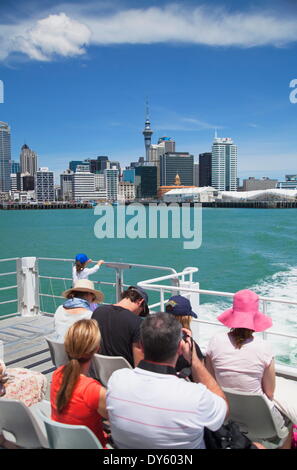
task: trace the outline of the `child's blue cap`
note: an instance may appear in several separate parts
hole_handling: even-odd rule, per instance
[[[75,258],[75,260],[81,263],[82,264],[86,263],[89,259],[87,255],[85,254],[77,254]]]

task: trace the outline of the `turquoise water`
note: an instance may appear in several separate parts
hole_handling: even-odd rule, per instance
[[[1,233],[0,258],[31,256],[58,258],[72,258],[78,252],[86,252],[91,258],[134,263],[168,266],[180,271],[187,266],[195,266],[200,269],[195,278],[203,289],[233,292],[245,288],[252,288],[261,294],[276,297],[297,298],[297,263],[296,258],[297,236],[297,213],[295,209],[268,210],[246,209],[221,209],[203,208],[202,246],[196,250],[183,250],[183,239],[97,239],[94,234],[94,225],[98,218],[92,210],[0,211]],[[294,331],[297,335],[296,322],[296,309],[289,311],[273,307],[274,321],[286,331]],[[40,273],[52,276],[71,277],[71,265],[66,263],[54,263],[40,262]],[[125,282],[132,284],[140,280],[160,276],[163,272],[129,270],[125,275]],[[209,300],[204,296],[201,300],[203,304],[201,311],[206,317],[213,318],[219,309],[225,307],[224,302],[214,298],[215,310]],[[42,284],[42,292],[60,294],[68,284],[61,285],[61,281],[51,282],[44,280]],[[102,267],[94,279],[114,281],[113,271]],[[13,270],[12,263],[1,263],[0,272]],[[290,342],[290,349],[291,361],[295,358],[295,345]],[[111,291],[106,287],[106,301],[113,301]],[[12,284],[7,279],[1,278],[0,286]],[[13,291],[7,291],[0,296],[4,301]],[[10,313],[7,306],[0,310],[1,314]],[[54,312],[55,303],[49,309]]]

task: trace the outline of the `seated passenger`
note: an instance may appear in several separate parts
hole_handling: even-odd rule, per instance
[[[140,327],[143,317],[149,314],[148,301],[148,297],[145,291],[141,288],[137,286],[131,286],[122,293],[121,300],[117,303],[113,305],[109,305],[99,306],[94,312],[92,316],[98,323],[101,334],[100,354],[110,356],[122,356],[133,366],[137,364],[143,357],[139,344]]]
[[[284,426],[283,414],[287,416],[292,422],[296,423],[297,411],[296,398],[297,394],[296,383],[275,376],[275,370],[274,357],[269,343],[261,338],[252,336],[254,332],[262,332],[272,326],[272,319],[259,311],[259,296],[250,290],[241,290],[234,295],[233,302],[233,307],[219,315],[218,320],[232,329],[228,332],[218,333],[210,340],[206,354],[206,366],[222,387],[231,388],[238,391],[261,394],[265,397],[280,427]],[[290,390],[294,389],[294,393],[290,394]]]
[[[197,318],[197,313],[193,312],[191,304],[189,300],[185,297],[178,295],[176,296],[172,296],[166,304],[165,308],[167,313],[172,314],[180,322],[182,327],[191,330],[190,325],[192,318]],[[187,374],[186,370],[190,368],[190,365],[184,358],[182,354],[178,359],[176,365],[176,371],[178,372],[183,371],[184,374]],[[204,357],[197,343],[193,340],[197,355],[200,360],[204,360]]]
[[[135,369],[121,369],[114,372],[108,381],[107,400],[107,407],[113,440],[117,447],[128,449],[196,449],[205,447],[203,436],[205,426],[214,431],[219,429],[225,420],[228,410],[227,402],[224,393],[196,355],[196,349],[191,347],[191,339],[189,335],[184,341],[181,333],[191,334],[190,330],[182,329],[181,325],[173,316],[166,313],[159,313],[147,316],[141,324],[141,346],[144,352],[144,358]],[[175,370],[176,361],[180,354],[184,355],[185,359],[192,364],[193,383],[177,377]]]
[[[93,282],[88,280],[78,280],[75,284],[73,288],[69,289],[61,294],[68,299],[60,306],[56,310],[54,317],[54,325],[56,337],[56,341],[63,342],[66,333],[69,327],[78,320],[85,319],[90,319],[93,313],[89,303],[95,302],[100,303],[104,297],[101,291],[95,290]]]
[[[96,321],[90,319],[88,320],[79,320],[70,327],[65,338],[65,349],[69,358],[69,362],[64,366],[59,367],[53,374],[50,393],[51,409],[51,419],[61,423],[87,426],[97,436],[103,447],[107,443],[103,434],[102,421],[102,417],[107,418],[105,397],[106,395],[106,389],[97,381],[87,376],[88,372],[93,355],[98,352],[100,340],[100,332]]]

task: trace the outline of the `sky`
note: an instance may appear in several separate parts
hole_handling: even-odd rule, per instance
[[[39,166],[48,166],[57,175],[67,168],[69,161],[108,155],[110,159],[120,161],[123,167],[145,155],[142,131],[145,119],[145,101],[149,101],[149,113],[153,132],[152,143],[157,143],[159,137],[168,136],[176,140],[176,150],[193,153],[197,161],[199,153],[210,151],[216,127],[219,137],[231,137],[238,146],[238,174],[240,178],[269,176],[284,180],[285,174],[297,173],[296,127],[297,123],[297,103],[292,102],[297,95],[297,81],[291,89],[290,84],[297,76],[297,2],[293,0],[225,0],[209,1],[89,0],[85,2],[48,0],[0,0],[0,78],[4,86],[4,102],[0,104],[0,121],[8,122],[11,127],[12,159],[19,160],[21,146],[25,143],[39,155]]]

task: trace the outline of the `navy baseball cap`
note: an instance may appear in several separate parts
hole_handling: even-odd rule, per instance
[[[75,258],[75,260],[81,263],[82,264],[86,263],[89,259],[87,255],[80,253],[82,254],[77,254]]]
[[[178,316],[191,316],[195,318],[197,318],[198,317],[196,313],[192,311],[192,309],[190,301],[185,297],[178,295],[176,296],[172,296],[169,300],[165,305],[167,313],[171,313]]]
[[[143,305],[144,309],[143,310],[143,314],[139,316],[146,316],[149,314],[148,301],[148,296],[144,289],[138,286],[130,286],[127,290],[131,289],[135,290],[142,298],[144,301]]]

